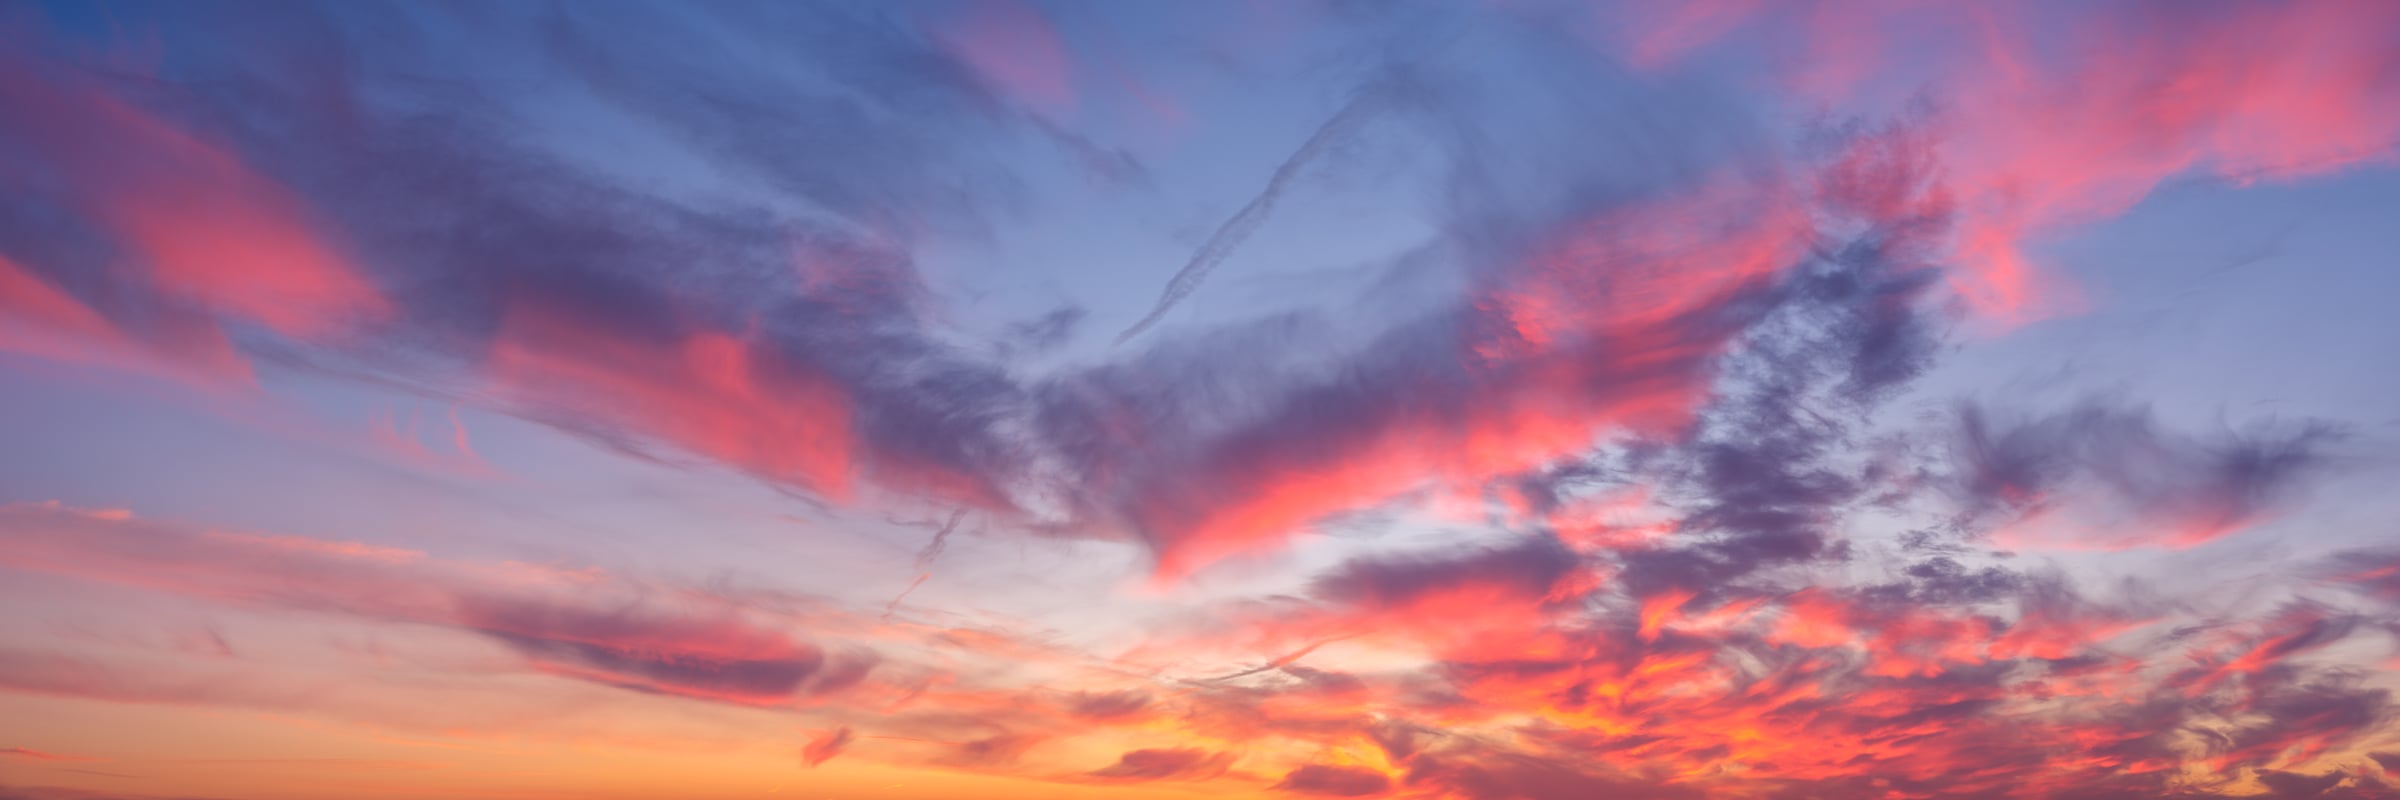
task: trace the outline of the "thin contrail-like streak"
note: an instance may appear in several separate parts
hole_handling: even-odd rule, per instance
[[[928,543],[915,557],[914,564],[919,573],[914,580],[889,602],[881,618],[882,622],[889,623],[903,600],[931,577],[930,568],[935,559],[946,549],[947,539],[967,514],[967,510],[962,508],[955,511],[939,529]]]
[[[1311,163],[1331,147],[1350,136],[1387,105],[1391,91],[1388,81],[1379,81],[1362,88],[1277,167],[1262,190],[1211,235],[1171,280],[1149,314],[1121,333],[1116,342],[1119,346],[1153,326],[1177,305],[1195,291],[1203,280],[1265,221],[1288,185]]]
[[[1360,634],[1345,634],[1324,639],[1309,644],[1296,651],[1277,658],[1261,666],[1204,681],[1206,683],[1219,683],[1290,666],[1320,648],[1330,644],[1355,637]]]
[[[947,540],[967,513],[967,509],[957,509],[936,532],[933,537],[915,557],[914,564],[920,571],[929,568],[934,560],[946,549]]]

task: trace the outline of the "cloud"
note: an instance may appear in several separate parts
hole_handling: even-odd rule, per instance
[[[2336,553],[2318,565],[2316,571],[2327,582],[2387,603],[2400,604],[2400,552],[2369,550]]]
[[[373,377],[482,403],[652,457],[698,456],[800,491],[847,499],[862,481],[984,506],[1008,506],[1003,486],[1020,457],[997,429],[1020,389],[995,366],[938,343],[918,316],[922,290],[901,247],[908,220],[953,225],[927,214],[947,200],[960,220],[981,213],[951,178],[969,171],[935,132],[989,117],[982,94],[878,15],[795,18],[756,8],[723,9],[847,44],[812,55],[841,79],[939,99],[903,113],[928,124],[834,130],[823,119],[862,119],[859,99],[676,56],[673,48],[611,46],[635,27],[649,40],[714,41],[722,32],[630,8],[532,19],[502,13],[460,34],[484,42],[544,29],[553,47],[539,51],[633,113],[688,132],[697,147],[766,175],[817,210],[777,213],[758,203],[641,192],[607,169],[539,147],[508,131],[523,121],[509,104],[395,76],[456,69],[419,52],[296,50],[275,32],[298,26],[332,38],[365,36],[379,12],[293,14],[225,34],[254,47],[136,89],[88,78],[68,65],[9,63],[6,101],[52,122],[0,140],[11,157],[52,164],[58,174],[25,189],[50,222],[12,211],[1,228],[8,322],[0,345],[46,356],[247,376],[246,349],[220,327],[256,325],[297,341],[273,350],[279,364]],[[103,246],[161,266],[130,273],[61,246],[60,229],[85,230]],[[782,133],[803,129],[857,144],[845,159],[794,159]],[[141,109],[134,95],[172,109],[205,100],[230,112],[189,121]],[[173,200],[226,219],[162,218],[139,204]],[[325,95],[280,78],[295,63],[340,85]],[[728,89],[700,96],[674,88],[698,80]],[[794,124],[759,126],[758,116],[787,114]],[[391,25],[456,25],[437,15]],[[767,59],[752,41],[719,43]],[[230,18],[188,20],[200,28],[230,24]],[[83,127],[122,143],[72,136]]]
[[[1292,771],[1273,787],[1278,790],[1305,795],[1340,797],[1359,797],[1381,795],[1390,788],[1390,779],[1382,773],[1362,768],[1312,764],[1300,767]]]
[[[102,759],[86,756],[66,755],[19,747],[0,748],[0,757],[18,758],[39,761],[66,762],[97,761]]]
[[[980,6],[928,25],[882,8],[584,7],[481,15],[296,13],[276,21],[183,19],[227,51],[142,82],[20,59],[0,68],[0,106],[37,123],[0,133],[15,197],[0,200],[0,349],[181,380],[240,383],[257,367],[364,377],[510,413],[654,463],[734,471],[817,503],[946,517],[917,559],[928,569],[968,513],[996,533],[1130,540],[1164,589],[1226,559],[1268,557],[1311,531],[1356,534],[1309,555],[1307,577],[1199,609],[1120,658],[1084,652],[1085,638],[927,612],[824,622],[879,643],[871,652],[706,590],[444,557],[401,546],[234,532],[54,505],[0,508],[0,564],[281,614],[434,629],[483,646],[510,670],[716,705],[728,715],[843,701],[798,750],[812,767],[875,738],[862,757],[1072,784],[1199,780],[1323,796],[1949,798],[2365,794],[2363,750],[2389,743],[2391,699],[2349,656],[2380,618],[2325,601],[2273,599],[2200,618],[2190,609],[1984,550],[2197,548],[2276,518],[2331,464],[2327,425],[2178,433],[2140,407],[2096,401],[2018,418],[2005,400],[1974,401],[1934,434],[1877,425],[1944,349],[1944,285],[1985,317],[2022,318],[2071,307],[2022,254],[2030,242],[2125,210],[2175,174],[2293,177],[2386,156],[2388,70],[2366,35],[2386,12],[2344,5],[2275,16],[2236,6],[2105,12],[2125,46],[2062,52],[2009,11],[1992,13],[1989,42],[1930,28],[1929,47],[1976,63],[1934,76],[1933,101],[1883,119],[1829,118],[1787,142],[1774,109],[1681,62],[1769,20],[1860,37],[1860,49],[1791,78],[1813,100],[1884,69],[1885,23],[1844,5],[1696,4],[1635,35],[1632,72],[1532,15],[1476,17],[1442,58],[1396,64],[1381,33],[1340,49],[1344,86],[1370,85],[1289,155],[1258,195],[1197,250],[1137,334],[1231,253],[1307,170],[1343,145],[1402,143],[1426,173],[1426,240],[1380,271],[1434,271],[1450,292],[1428,303],[1326,305],[1154,338],[1089,361],[1039,369],[1020,356],[1064,346],[1083,311],[1069,308],[1010,328],[1004,346],[968,344],[920,254],[981,243],[1026,212],[1028,192],[995,147],[1030,113],[1056,141],[1097,99],[1082,29],[1029,5]],[[6,648],[0,678],[19,691],[143,701],[291,707],[309,692]],[[549,143],[510,80],[548,87],[675,156],[596,158]],[[2344,602],[2393,600],[2389,554],[2369,551],[2307,573]],[[448,54],[375,46],[385,25],[469,43]],[[1335,11],[1384,26],[1436,25],[1403,9]],[[1389,547],[1393,519],[1442,535],[1434,545]]]
[[[1117,763],[1091,772],[1091,776],[1115,781],[1138,782],[1179,779],[1202,780],[1214,777],[1224,772],[1232,760],[1229,755],[1191,748],[1133,750],[1123,754]]]
[[[972,68],[977,76],[1000,93],[1046,116],[1061,117],[1074,113],[1078,100],[1072,55],[1056,28],[1039,9],[1029,3],[1010,1],[969,5],[947,24],[940,27],[935,38],[955,57]]]
[[[1111,692],[1077,692],[1072,696],[1069,706],[1070,713],[1077,718],[1099,721],[1121,720],[1139,715],[1150,708],[1155,699],[1149,693],[1138,690],[1122,690]]]
[[[1554,597],[1554,589],[1578,570],[1580,559],[1556,540],[1536,537],[1510,545],[1435,556],[1364,558],[1349,562],[1313,580],[1311,592],[1334,603],[1380,610],[1409,608],[1434,595],[1476,587],[1498,596],[1534,601]]]
[[[536,671],[628,689],[745,704],[770,705],[787,702],[814,680],[827,680],[827,657],[820,648],[754,622],[730,606],[675,601],[639,586],[606,579],[564,579],[547,573],[514,571],[503,565],[443,561],[364,544],[198,531],[172,523],[45,505],[0,506],[0,566],[48,572],[214,601],[295,612],[336,614],[380,622],[433,625],[480,636],[515,650]]]
[[[818,766],[843,752],[855,738],[851,728],[845,726],[823,734],[812,739],[803,749],[803,760],[811,767]]]
[[[1869,2],[1826,5],[1763,3],[1691,3],[1663,13],[1633,13],[1618,21],[1635,64],[1668,71],[1703,47],[1779,30],[1809,30],[1809,37],[1777,37],[1764,52],[1800,97],[1840,103],[1877,90],[1876,77],[1902,67],[1925,75],[1944,108],[1937,142],[1946,190],[1960,211],[1951,285],[1976,313],[2002,322],[2021,322],[2080,307],[2081,299],[2060,278],[2042,272],[2024,251],[2044,238],[2123,213],[2171,177],[2200,172],[2239,182],[2319,175],[2362,164],[2388,163],[2400,138],[2400,113],[2389,112],[2400,83],[2377,34],[2400,20],[2391,8],[2370,4],[2330,4],[2290,15],[2238,4],[2196,7],[2148,3],[2069,9],[2025,5],[1994,11]]]
[[[922,230],[975,229],[1003,198],[1008,172],[987,161],[967,157],[975,136],[1003,134],[1000,98],[945,48],[935,46],[895,9],[790,9],[764,5],[733,5],[697,14],[651,7],[579,8],[542,11],[532,19],[503,19],[493,42],[512,42],[511,34],[529,34],[548,45],[543,54],[612,103],[661,127],[732,171],[754,175],[831,216],[889,236],[907,236]],[[1020,15],[994,11],[995,15],[1040,21],[1029,7]]]
[[[46,176],[65,196],[149,268],[150,286],[166,296],[297,338],[323,338],[391,313],[390,300],[308,216],[304,202],[286,186],[254,170],[228,149],[111,95],[94,85],[13,62],[0,64],[0,109],[38,124],[13,127],[7,145],[39,157],[54,174]]]
[[[616,429],[652,429],[652,433],[719,461],[838,500],[851,496],[852,444],[852,397],[820,370],[777,357],[768,347],[714,331],[696,331],[680,341],[648,342],[618,334],[609,327],[529,307],[509,312],[494,340],[485,366],[497,390],[533,408],[575,409],[579,420]]]
[[[393,311],[371,348],[336,342],[303,359],[480,400],[634,454],[671,462],[691,455],[836,504],[892,496],[1030,513],[1016,521],[1148,543],[1166,580],[1232,555],[1264,551],[1329,516],[1378,504],[1429,484],[1460,490],[1578,454],[1611,433],[1664,431],[1686,422],[1708,388],[1716,356],[1763,314],[1806,253],[1805,203],[1788,179],[1739,163],[1761,152],[1737,133],[1700,140],[1663,132],[1680,126],[1746,128],[1719,108],[1611,77],[1605,107],[1659,118],[1660,131],[1617,130],[1626,143],[1676,155],[1672,168],[1624,170],[1567,134],[1594,120],[1579,114],[1526,127],[1472,122],[1489,89],[1533,101],[1568,96],[1587,84],[1561,80],[1520,87],[1496,69],[1460,59],[1382,71],[1424,75],[1404,83],[1414,131],[1440,146],[1451,182],[1441,239],[1473,278],[1469,295],[1350,347],[1327,347],[1277,369],[1257,369],[1258,336],[1204,335],[1119,364],[1030,379],[946,342],[931,328],[905,222],[967,191],[947,183],[966,159],[935,123],[888,135],[848,109],[865,100],[822,92],[737,66],[784,60],[720,26],[657,20],[645,11],[571,11],[529,19],[501,16],[482,37],[537,30],[549,46],[538,52],[631,114],[654,118],[712,157],[753,168],[822,213],[796,216],[752,204],[636,193],[611,173],[504,134],[515,113],[484,98],[427,97],[421,85],[389,85],[381,70],[329,72],[353,81],[330,105],[294,95],[262,55],[214,66],[211,95],[279,123],[226,130],[249,151],[279,154],[278,177],[368,254]],[[853,42],[808,58],[834,81],[924,100],[886,110],[900,120],[992,124],[974,85],[874,13],[805,18],[736,8],[730,21],[793,26],[796,36]],[[664,46],[610,47],[629,28],[654,23],[659,36],[729,49],[725,61],[693,61]],[[1604,75],[1590,55],[1535,38],[1522,60],[1571,74]],[[846,158],[794,160],[773,132],[806,128],[837,139]],[[1567,185],[1492,183],[1494,170],[1545,169]],[[1912,351],[1888,342],[1878,357],[1902,369]],[[350,35],[353,21],[327,19],[331,34]],[[1906,324],[1876,321],[1895,343]],[[787,117],[842,124],[762,124]],[[693,265],[669,279],[657,263]]]
[[[1389,104],[1396,88],[1379,83],[1360,88],[1274,169],[1263,188],[1221,224],[1176,272],[1152,309],[1116,337],[1120,346],[1161,321],[1179,303],[1193,293],[1215,268],[1268,220],[1280,196],[1320,155],[1342,144]]]
[[[1601,796],[1651,800],[1700,797],[1699,793],[1685,788],[1646,783],[1636,779],[1595,774],[1559,760],[1491,753],[1448,759],[1423,759],[1412,765],[1407,778],[1408,785],[1436,787],[1466,800],[1495,800],[1499,798],[1524,798],[1528,800],[1567,800],[1571,798]]]
[[[92,365],[204,387],[247,384],[251,368],[219,330],[195,314],[165,314],[145,330],[127,329],[38,273],[0,253],[0,325],[0,350],[66,363]]]
[[[1970,519],[1990,520],[1992,541],[2010,547],[2118,550],[2133,547],[2189,548],[2231,535],[2264,521],[2327,465],[2329,447],[2341,434],[2323,423],[2268,427],[2210,438],[2167,432],[2144,410],[2089,401],[2050,415],[1998,422],[1978,405],[1961,409],[1959,440],[1953,451],[1961,506]]]

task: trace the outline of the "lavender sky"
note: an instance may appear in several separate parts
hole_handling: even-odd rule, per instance
[[[2400,796],[2399,371],[2400,3],[1695,0],[1691,2],[86,2],[0,3],[0,799],[359,798],[2029,798],[2371,798]]]

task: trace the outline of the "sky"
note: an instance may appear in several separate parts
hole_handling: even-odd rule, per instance
[[[1426,800],[2400,797],[2400,387],[2400,263],[2400,2],[1931,2],[1909,0],[972,2],[0,2],[0,798],[1402,798]]]

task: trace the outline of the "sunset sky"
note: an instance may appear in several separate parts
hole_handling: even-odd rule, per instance
[[[0,799],[643,798],[1402,798],[1430,800],[2400,798],[2400,2],[1304,0],[844,2],[0,2]]]

